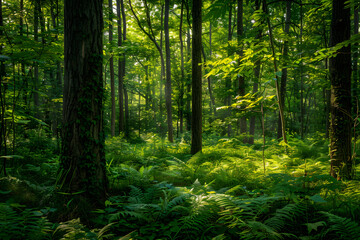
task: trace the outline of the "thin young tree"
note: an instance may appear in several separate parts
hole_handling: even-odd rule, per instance
[[[191,130],[192,134],[191,145],[191,154],[195,154],[202,150],[202,68],[201,64],[202,42],[202,0],[193,0],[192,17],[193,32],[192,51],[192,115]]]
[[[165,11],[164,22],[165,38],[165,42],[166,64],[166,74],[165,95],[166,104],[167,116],[168,136],[168,140],[173,143],[173,135],[172,114],[172,107],[171,96],[172,92],[171,83],[171,70],[170,51],[169,30],[169,16],[170,0],[165,0]]]
[[[108,0],[109,16],[109,33],[110,53],[109,65],[110,69],[110,78],[111,98],[111,136],[114,137],[115,135],[115,126],[116,112],[115,93],[115,84],[114,65],[114,61],[112,48],[113,34],[113,22],[112,24],[113,18],[113,9],[112,0]]]

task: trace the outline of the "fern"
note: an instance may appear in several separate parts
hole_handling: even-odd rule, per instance
[[[280,233],[275,230],[271,227],[263,223],[256,221],[251,221],[244,225],[245,229],[240,234],[243,240],[244,239],[249,240],[256,239],[273,240],[292,239],[298,239],[294,234],[286,233]]]
[[[264,223],[265,224],[273,229],[278,232],[282,230],[290,223],[291,223],[295,222],[298,217],[304,216],[307,212],[307,210],[306,205],[299,203],[297,204],[289,204],[284,207],[281,209],[277,210],[274,216],[266,220]]]
[[[355,222],[350,219],[341,217],[330,213],[328,212],[322,212],[324,211],[320,212],[319,213],[324,216],[328,219],[328,228],[324,230],[322,234],[321,234],[324,239],[360,239],[360,228],[359,224]]]

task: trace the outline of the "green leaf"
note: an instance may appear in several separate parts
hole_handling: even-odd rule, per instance
[[[303,224],[307,226],[308,231],[309,235],[313,229],[314,230],[317,231],[318,227],[325,226],[326,226],[326,222],[322,221],[318,221],[320,222],[313,223],[309,223]]]
[[[12,192],[12,190],[6,191],[1,191],[0,189],[0,194],[10,194],[8,193]]]
[[[315,195],[309,198],[314,201],[316,203],[326,203],[326,201],[319,195]]]

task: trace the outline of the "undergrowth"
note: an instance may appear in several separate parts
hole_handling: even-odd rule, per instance
[[[156,136],[150,136],[134,145],[122,138],[108,139],[106,143],[107,169],[111,194],[105,204],[105,208],[94,211],[91,225],[86,226],[78,219],[57,223],[53,217],[49,218],[56,210],[46,196],[52,189],[52,180],[56,175],[56,157],[49,161],[30,161],[10,169],[12,177],[0,179],[2,183],[0,190],[0,239],[7,239],[300,239],[304,240],[319,239],[360,239],[360,206],[360,183],[356,180],[340,182],[329,176],[328,149],[327,142],[320,138],[302,140],[290,137],[286,153],[283,146],[275,141],[269,139],[264,147],[261,141],[256,141],[254,145],[245,145],[237,138],[221,138],[212,136],[204,140],[203,152],[193,156],[189,155],[189,139],[184,138],[174,143],[169,143]],[[40,176],[40,181],[35,179],[36,174]]]

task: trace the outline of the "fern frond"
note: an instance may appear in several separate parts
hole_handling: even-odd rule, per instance
[[[123,218],[132,217],[138,220],[143,220],[148,221],[149,219],[143,213],[139,213],[131,211],[121,211],[110,215],[109,222],[114,222],[119,220]]]
[[[241,235],[242,239],[253,240],[251,239],[281,240],[286,238],[287,239],[298,239],[295,235],[287,233],[280,233],[271,227],[263,223],[256,221],[249,221],[246,225],[245,230],[242,231],[240,235]]]
[[[333,237],[335,237],[338,239],[360,239],[360,228],[359,224],[355,222],[350,219],[341,217],[330,213],[328,212],[322,212],[324,211],[320,212],[319,213],[324,216],[328,219],[328,224],[329,228],[324,231],[323,236],[329,239]]]
[[[183,203],[188,199],[190,198],[190,194],[185,194],[178,196],[172,199],[167,205],[165,210],[166,212],[170,212],[173,211],[174,207],[179,205]]]
[[[278,209],[273,217],[272,217],[268,219],[263,223],[265,224],[273,229],[277,231],[281,231],[286,225],[287,224],[291,222],[295,222],[295,219],[306,214],[306,205],[302,204],[289,204],[282,208],[283,209]]]
[[[144,200],[144,194],[142,190],[138,187],[131,185],[129,186],[131,189],[129,194],[130,196],[128,200],[128,201],[132,203],[142,203]]]

